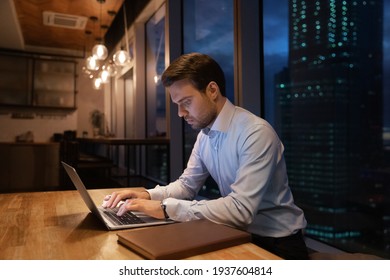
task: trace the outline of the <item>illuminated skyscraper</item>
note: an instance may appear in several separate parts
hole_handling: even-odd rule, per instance
[[[285,151],[290,181],[297,203],[304,208],[308,221],[307,234],[332,242],[345,242],[352,238],[357,239],[373,233],[380,222],[371,219],[369,211],[358,211],[368,214],[357,214],[356,208],[366,207],[366,201],[360,201],[356,199],[361,192],[369,192],[361,182],[361,178],[367,169],[373,168],[382,163],[378,159],[383,152],[382,135],[382,74],[383,0],[368,1],[316,0],[290,0],[289,5],[289,67],[276,76],[276,91],[280,113],[281,137],[286,147]]]

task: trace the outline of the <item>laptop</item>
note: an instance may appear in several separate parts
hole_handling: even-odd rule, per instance
[[[115,230],[133,228],[174,223],[174,220],[163,220],[157,219],[140,212],[132,211],[134,212],[128,211],[121,216],[117,216],[118,207],[112,209],[110,208],[104,208],[101,206],[96,206],[84,184],[79,176],[77,172],[73,167],[66,163],[62,161],[61,163],[69,176],[74,185],[80,194],[85,203],[92,213],[98,217],[104,224],[109,230]]]

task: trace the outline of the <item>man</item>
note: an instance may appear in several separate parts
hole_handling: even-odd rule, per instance
[[[186,168],[180,178],[166,186],[157,186],[153,189],[140,192],[129,190],[114,193],[106,198],[105,207],[115,207],[121,200],[128,199],[126,204],[119,210],[119,215],[128,210],[142,211],[151,216],[162,219],[167,218],[182,222],[199,219],[204,219],[246,230],[252,234],[252,242],[286,259],[308,259],[307,252],[301,231],[307,224],[302,210],[295,205],[289,185],[283,152],[284,148],[275,131],[266,121],[239,107],[234,106],[225,96],[225,81],[224,74],[217,62],[207,55],[196,53],[183,55],[174,61],[165,71],[162,76],[162,82],[169,92],[173,102],[178,105],[178,115],[186,120],[193,129],[200,129]],[[210,174],[218,185],[222,198],[198,201],[193,200]]]

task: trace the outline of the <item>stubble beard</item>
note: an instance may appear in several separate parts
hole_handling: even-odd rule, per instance
[[[191,124],[189,124],[193,130],[200,130],[205,128],[209,126],[215,120],[217,116],[217,114],[216,110],[211,110],[213,111],[210,111],[199,120],[195,120],[195,122]]]

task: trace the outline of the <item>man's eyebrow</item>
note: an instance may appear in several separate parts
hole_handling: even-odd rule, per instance
[[[182,103],[188,99],[192,98],[192,96],[187,96],[185,97],[184,97],[177,101],[176,104],[178,104]]]

